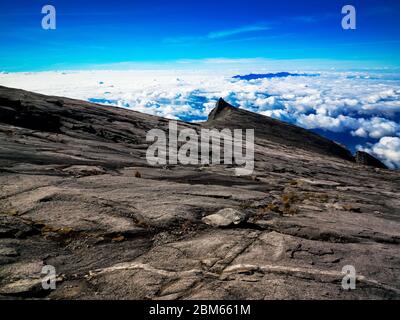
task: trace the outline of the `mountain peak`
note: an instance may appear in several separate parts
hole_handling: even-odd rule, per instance
[[[226,111],[227,110],[232,110],[236,108],[227,102],[221,97],[216,104],[215,108],[211,111],[208,117],[208,120],[214,120],[218,118],[221,113]]]
[[[323,154],[332,155],[350,161],[354,161],[354,157],[346,148],[341,146],[334,142],[308,130],[283,121],[249,111],[242,108],[235,107],[226,102],[224,99],[220,98],[216,104],[216,107],[209,113],[208,120],[204,125],[205,127],[218,128],[243,129],[253,129],[257,132],[257,136],[262,137],[265,139],[282,145],[289,146]]]

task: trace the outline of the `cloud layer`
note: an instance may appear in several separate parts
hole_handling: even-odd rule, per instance
[[[317,130],[329,137],[347,145],[351,150],[362,149],[376,156],[392,168],[400,168],[400,77],[396,74],[385,72],[318,72],[319,76],[307,77],[308,71],[292,71],[298,76],[272,77],[249,77],[231,78],[237,73],[227,72],[199,71],[144,70],[140,71],[84,71],[0,74],[0,84],[53,95],[65,96],[118,106],[173,119],[188,121],[203,121],[221,96],[233,104],[252,111],[296,124],[305,128]]]

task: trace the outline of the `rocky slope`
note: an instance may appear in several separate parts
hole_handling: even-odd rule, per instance
[[[145,156],[148,145],[145,137],[148,130],[156,128],[167,129],[168,120],[114,107],[108,107],[70,99],[40,95],[24,91],[0,87],[0,298],[103,299],[377,299],[400,298],[400,172],[359,165],[345,148],[303,129],[232,107],[221,100],[210,115],[209,121],[202,124],[179,123],[179,128],[255,128],[255,171],[252,177],[235,177],[232,166],[219,165],[197,166],[170,165],[159,167],[148,166]],[[57,273],[57,290],[44,290],[41,285],[42,265],[54,265]],[[344,265],[353,265],[357,272],[357,288],[346,292],[341,286]]]

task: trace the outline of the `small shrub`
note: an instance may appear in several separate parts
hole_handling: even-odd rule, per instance
[[[114,237],[113,236],[112,241],[117,242],[121,242],[125,240],[125,237],[122,235],[118,236]]]
[[[244,210],[245,209],[252,209],[253,207],[253,203],[250,201],[244,201],[240,203],[239,206],[240,208]]]

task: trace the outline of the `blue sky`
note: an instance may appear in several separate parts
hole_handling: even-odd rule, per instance
[[[283,0],[277,1],[257,0],[236,1],[232,0],[202,1],[151,0],[143,1],[68,1],[2,0],[0,4],[0,71],[31,71],[91,68],[105,64],[126,63],[158,63],[173,67],[174,61],[223,58],[230,59],[261,58],[275,60],[283,60],[326,61],[326,67],[332,61],[349,63],[353,61],[364,67],[400,66],[400,4],[399,0],[389,1],[358,0],[294,1]],[[357,30],[342,30],[341,25],[341,7],[346,4],[353,4],[357,10]],[[57,12],[57,30],[43,30],[41,26],[41,7],[46,4],[55,5]]]

